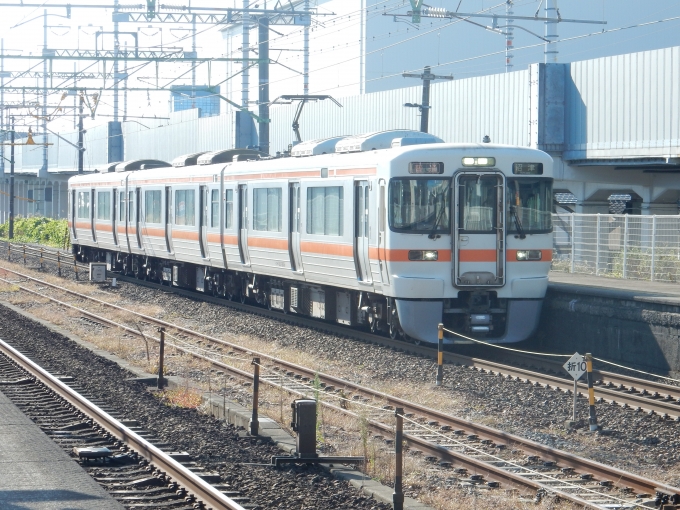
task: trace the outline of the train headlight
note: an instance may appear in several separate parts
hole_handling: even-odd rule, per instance
[[[434,250],[412,250],[408,252],[408,257],[410,261],[434,261],[438,260],[438,251]]]
[[[516,253],[516,261],[537,261],[542,259],[542,254],[541,250],[518,250]]]
[[[496,162],[495,157],[463,157],[462,162],[463,166],[469,167],[472,166],[487,167],[491,167],[495,166]]]

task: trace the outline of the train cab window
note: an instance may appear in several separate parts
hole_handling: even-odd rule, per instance
[[[210,224],[211,228],[215,228],[219,227],[220,222],[219,201],[220,191],[217,189],[213,189],[211,192],[211,217]]]
[[[77,218],[82,219],[88,219],[90,216],[90,191],[79,191],[77,194],[76,207],[77,205]]]
[[[282,228],[282,188],[255,188],[253,191],[253,229],[260,231],[281,232]]]
[[[233,226],[233,216],[234,204],[233,193],[234,193],[232,189],[226,189],[225,192],[225,228],[230,230]]]
[[[98,191],[97,194],[97,198],[96,215],[98,220],[111,220],[111,192],[107,191]]]
[[[195,190],[175,190],[175,225],[194,226],[195,224]]]
[[[552,179],[546,178],[511,178],[507,180],[506,213],[507,232],[512,233],[548,233],[552,231],[552,204],[553,200],[552,187]]]
[[[450,179],[406,178],[391,179],[389,186],[389,222],[391,229],[398,232],[418,234],[450,233]]]
[[[161,217],[161,200],[162,194],[160,190],[153,190],[149,191],[145,191],[145,222],[148,223],[159,224],[162,222]]]
[[[459,203],[460,211],[460,228],[466,232],[495,232],[497,227],[497,210],[499,178],[495,175],[470,175],[460,177]]]
[[[343,187],[339,186],[331,187],[311,187],[307,189],[307,225],[306,230],[308,234],[339,236],[343,236]]]

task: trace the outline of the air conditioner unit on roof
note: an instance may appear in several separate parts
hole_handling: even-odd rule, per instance
[[[357,152],[392,148],[392,141],[397,138],[419,139],[426,140],[422,143],[443,143],[442,139],[430,134],[412,130],[387,130],[389,131],[376,132],[355,136],[347,137],[339,141],[336,145],[335,152],[340,153]]]
[[[336,144],[345,137],[343,136],[307,141],[295,145],[291,152],[291,157],[300,157],[317,155],[335,152]]]

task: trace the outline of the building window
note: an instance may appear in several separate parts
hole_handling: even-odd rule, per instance
[[[97,192],[97,207],[96,211],[98,220],[110,220],[111,214],[111,192]]]
[[[195,224],[195,194],[194,190],[175,190],[175,225],[194,226]]]
[[[343,235],[343,189],[340,185],[333,187],[315,187],[307,189],[307,234],[339,236]]]
[[[77,193],[77,218],[82,219],[90,219],[90,192],[81,191]]]
[[[231,229],[233,226],[233,211],[234,207],[233,194],[233,190],[227,189],[225,192],[225,229]]]
[[[161,190],[152,190],[150,191],[145,191],[145,223],[160,224],[161,222]]]
[[[51,187],[46,187],[44,190],[44,201],[47,202],[52,202],[53,200],[52,195],[53,197],[53,188]]]
[[[281,222],[282,214],[282,188],[257,188],[253,190],[254,199],[253,210],[253,229],[260,231],[281,232],[282,228]]]

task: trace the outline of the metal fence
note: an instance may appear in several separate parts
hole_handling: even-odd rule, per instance
[[[671,282],[680,281],[680,215],[668,216],[638,216],[634,215],[557,213],[553,214],[554,240],[552,270],[573,273],[590,274],[609,277]]]

